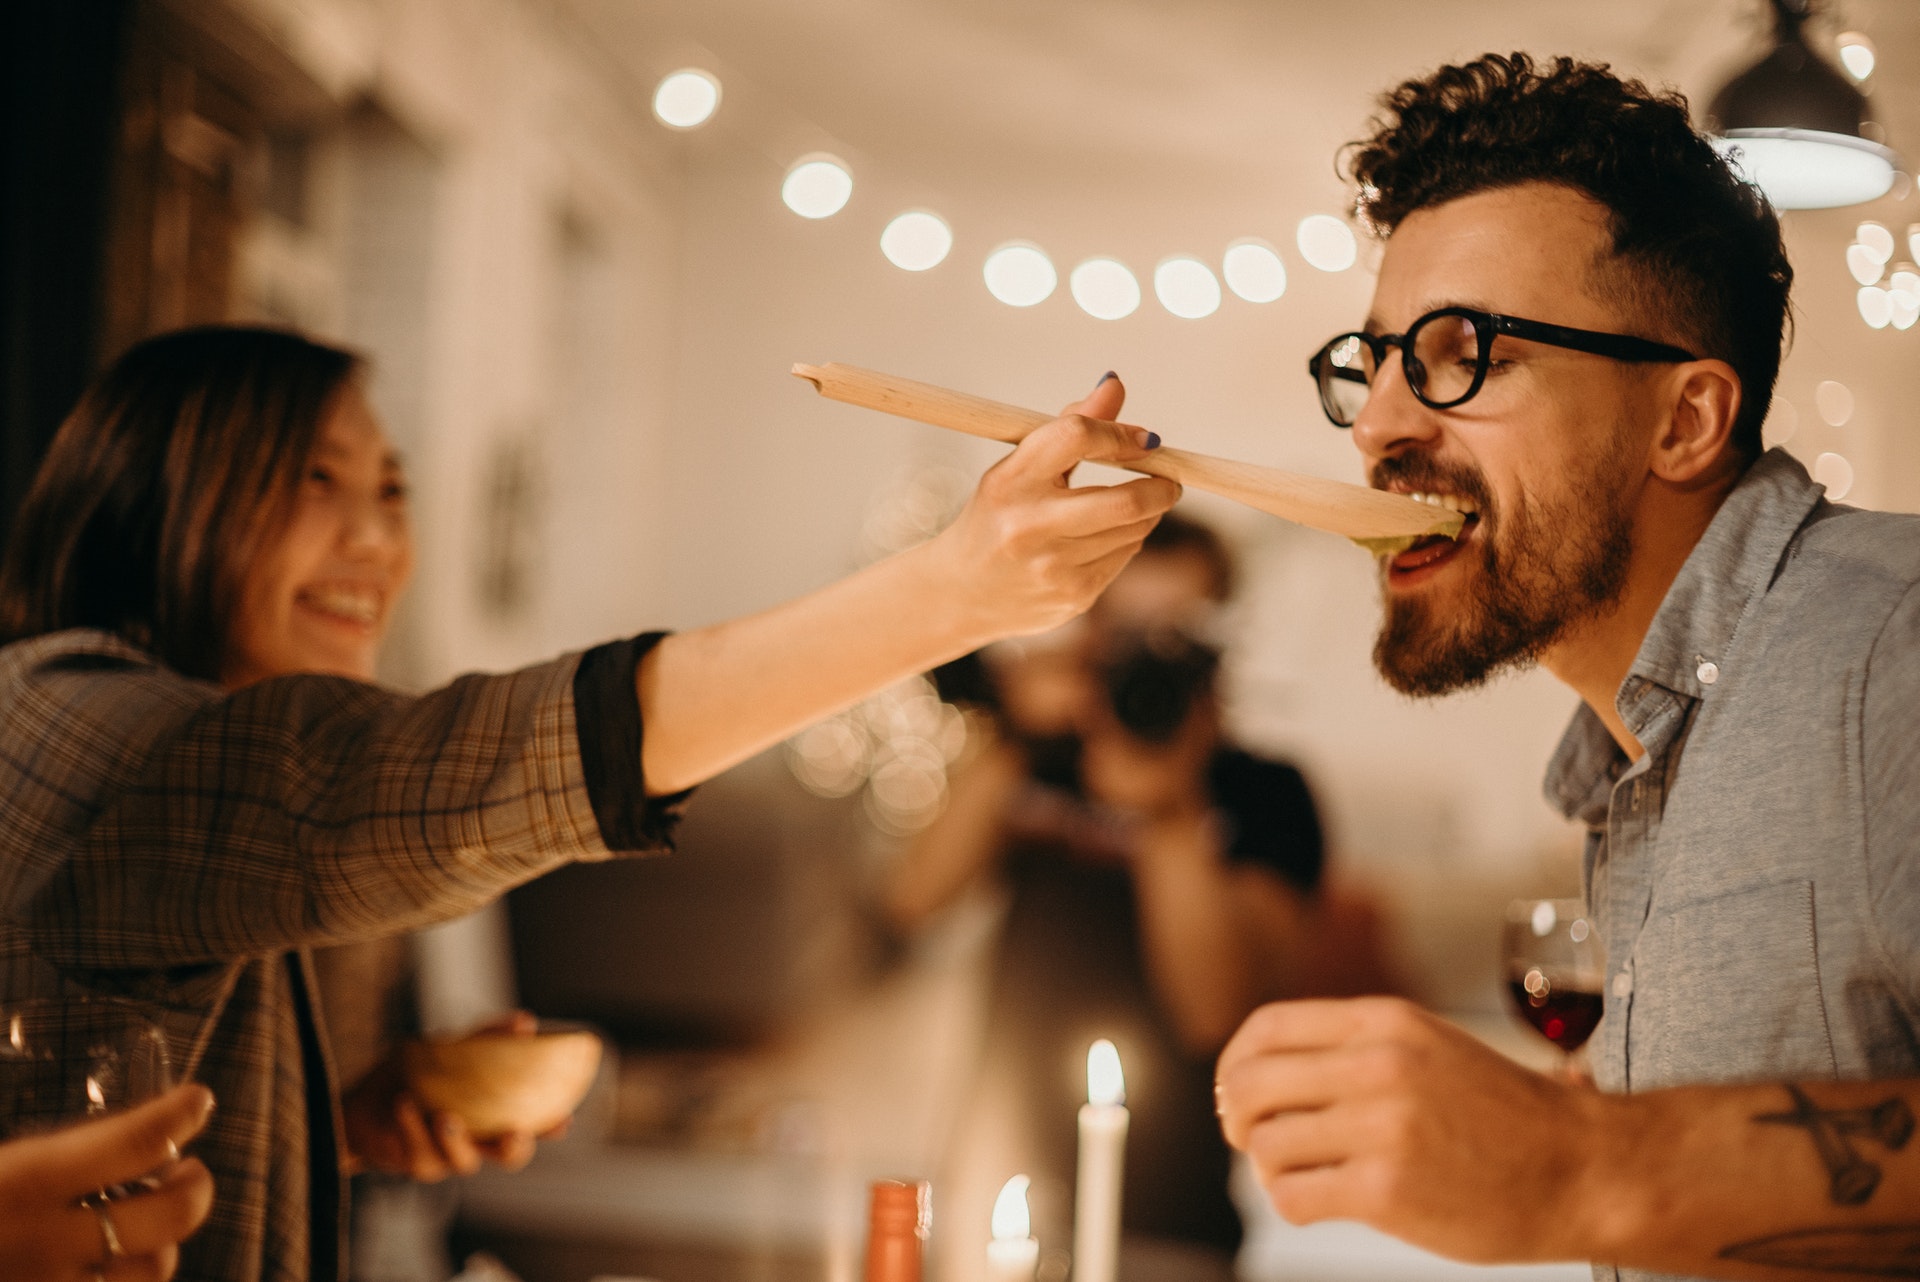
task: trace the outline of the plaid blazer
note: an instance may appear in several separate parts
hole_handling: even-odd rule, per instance
[[[646,801],[638,770],[640,729],[632,666],[655,637],[615,644],[509,674],[466,676],[427,696],[409,697],[343,678],[309,675],[272,679],[232,693],[181,675],[109,633],[75,629],[0,648],[0,1001],[92,991],[140,1000],[168,1031],[176,1066],[216,1092],[216,1113],[194,1150],[213,1171],[217,1200],[205,1228],[183,1248],[179,1277],[197,1282],[331,1282],[343,1262],[337,1090],[316,997],[311,948],[384,936],[459,916],[557,865],[667,844],[680,797]]]

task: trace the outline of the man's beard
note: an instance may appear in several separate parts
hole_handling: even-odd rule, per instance
[[[1500,673],[1529,666],[1578,624],[1604,616],[1617,605],[1625,582],[1631,548],[1631,519],[1614,452],[1609,451],[1563,491],[1564,498],[1535,504],[1521,498],[1510,512],[1492,508],[1490,492],[1477,471],[1444,465],[1422,454],[1382,460],[1373,473],[1376,486],[1398,479],[1415,491],[1456,493],[1477,501],[1480,509],[1478,580],[1465,591],[1448,598],[1385,595],[1385,616],[1373,655],[1376,667],[1392,688],[1412,696],[1435,696],[1471,688]]]

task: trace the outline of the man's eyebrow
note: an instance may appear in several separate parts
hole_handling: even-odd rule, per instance
[[[1422,303],[1419,311],[1413,319],[1417,320],[1436,311],[1456,308],[1497,314],[1499,310],[1481,298],[1434,298]],[[1372,335],[1381,335],[1391,332],[1385,323],[1376,317],[1370,316],[1363,327],[1363,332]]]

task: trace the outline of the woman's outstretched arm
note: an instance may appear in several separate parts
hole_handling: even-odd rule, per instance
[[[1127,461],[1147,454],[1146,432],[1111,422],[1125,396],[1118,379],[1108,378],[1065,416],[1036,430],[986,474],[961,516],[938,537],[815,592],[758,614],[668,637],[640,663],[636,679],[645,729],[643,770],[649,792],[660,796],[692,786],[880,688],[1001,638],[1047,630],[1083,611],[1116,575],[1180,492],[1171,482],[1149,477],[1110,487],[1071,488],[1067,477],[1080,460]]]

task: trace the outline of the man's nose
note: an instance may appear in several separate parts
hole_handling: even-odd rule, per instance
[[[1356,446],[1370,462],[1397,456],[1411,450],[1431,446],[1439,436],[1439,416],[1415,397],[1406,377],[1402,354],[1395,350],[1376,370],[1367,399],[1350,430]]]

